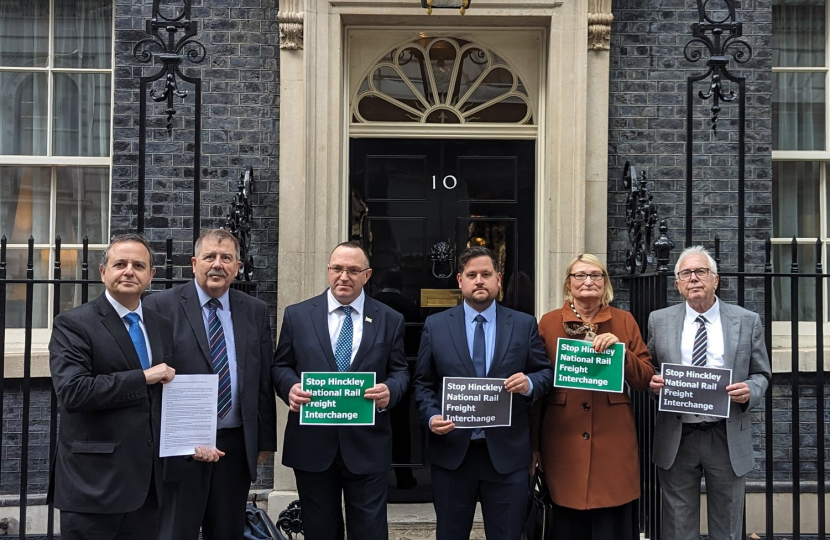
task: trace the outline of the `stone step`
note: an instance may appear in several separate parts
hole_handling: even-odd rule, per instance
[[[388,504],[389,540],[435,540],[435,515],[433,505],[429,503],[410,503],[406,504]],[[485,540],[480,508],[477,508],[470,540]]]

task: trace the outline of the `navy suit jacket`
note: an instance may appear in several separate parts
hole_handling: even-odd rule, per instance
[[[376,384],[385,383],[390,390],[390,401],[385,411],[376,413],[374,426],[339,427],[335,426],[299,426],[299,413],[289,412],[285,432],[282,463],[287,467],[310,472],[323,472],[333,463],[338,447],[347,469],[354,474],[369,474],[387,472],[391,462],[391,428],[389,410],[398,403],[408,387],[409,377],[403,344],[404,336],[404,320],[402,315],[383,304],[365,296],[364,315],[372,320],[364,320],[362,338],[349,372],[376,372]],[[287,403],[290,390],[300,379],[301,372],[334,372],[338,371],[331,343],[327,319],[328,302],[326,292],[318,296],[286,308],[271,374],[274,386],[279,397]]]
[[[248,471],[252,482],[256,480],[258,451],[276,451],[276,404],[269,376],[269,372],[273,351],[270,322],[267,304],[243,292],[231,289],[229,295],[236,351],[237,371],[237,397],[240,403]],[[212,374],[213,370],[203,317],[195,282],[191,282],[166,290],[145,297],[145,306],[163,313],[172,320],[174,343],[174,359],[171,365],[176,369],[176,374]],[[181,481],[189,472],[193,462],[190,458],[174,457],[165,459],[164,480],[170,482]]]
[[[496,319],[496,340],[494,354],[487,377],[506,378],[521,371],[533,382],[533,391],[529,397],[513,393],[511,426],[486,428],[485,439],[494,468],[500,473],[505,474],[530,466],[531,452],[528,413],[529,405],[547,393],[553,381],[553,371],[538,332],[537,322],[532,316],[498,305]],[[469,351],[466,335],[463,304],[427,318],[424,326],[413,385],[421,419],[427,426],[433,415],[441,415],[441,393],[443,377],[477,377]],[[450,470],[458,468],[466,455],[473,429],[456,429],[443,436],[428,431],[428,457],[432,463]]]
[[[162,384],[148,385],[127,328],[103,293],[98,299],[56,316],[49,346],[51,376],[61,410],[57,449],[53,465],[50,493],[57,508],[72,512],[95,513],[123,513],[137,510],[145,502],[154,475],[157,500],[161,500],[161,465],[158,446]],[[143,315],[154,364],[171,363],[173,350],[170,321],[144,307]]]

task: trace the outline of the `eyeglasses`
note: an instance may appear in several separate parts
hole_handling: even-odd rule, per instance
[[[328,271],[335,275],[341,275],[344,271],[351,277],[356,277],[370,268],[361,269],[356,267],[345,267],[338,265],[328,265]]]
[[[677,273],[677,279],[680,281],[689,281],[693,272],[696,277],[702,280],[709,276],[711,270],[708,268],[699,268],[692,270],[683,270]]]
[[[605,275],[604,273],[595,273],[591,274],[577,273],[571,273],[568,277],[572,277],[578,281],[582,282],[589,278],[592,281],[599,281],[603,279]]]

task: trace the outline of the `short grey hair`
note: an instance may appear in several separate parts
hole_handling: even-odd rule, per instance
[[[675,278],[677,278],[682,263],[688,256],[695,255],[699,255],[703,256],[708,260],[709,268],[714,275],[718,275],[718,270],[716,261],[711,255],[708,250],[701,245],[697,245],[686,248],[680,255],[674,269]]]
[[[147,249],[149,256],[149,262],[150,268],[154,268],[154,259],[156,254],[154,250],[153,250],[145,236],[139,233],[123,233],[125,234],[113,235],[109,244],[101,256],[100,267],[107,267],[110,249],[116,244],[127,242],[133,242],[142,244]]]

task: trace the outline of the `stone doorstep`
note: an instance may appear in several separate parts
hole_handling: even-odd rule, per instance
[[[390,540],[433,540],[435,536],[435,512],[431,503],[409,503],[407,504],[389,504],[387,509],[390,536]],[[276,520],[280,511],[287,507],[289,503],[297,498],[297,493],[289,491],[272,491],[268,496],[267,510],[272,519]],[[485,539],[480,507],[477,507],[470,540],[481,540]]]
[[[415,503],[411,504],[388,504],[389,540],[433,540],[435,536],[435,513],[432,503]],[[481,540],[485,539],[480,507],[477,507],[470,540]]]

